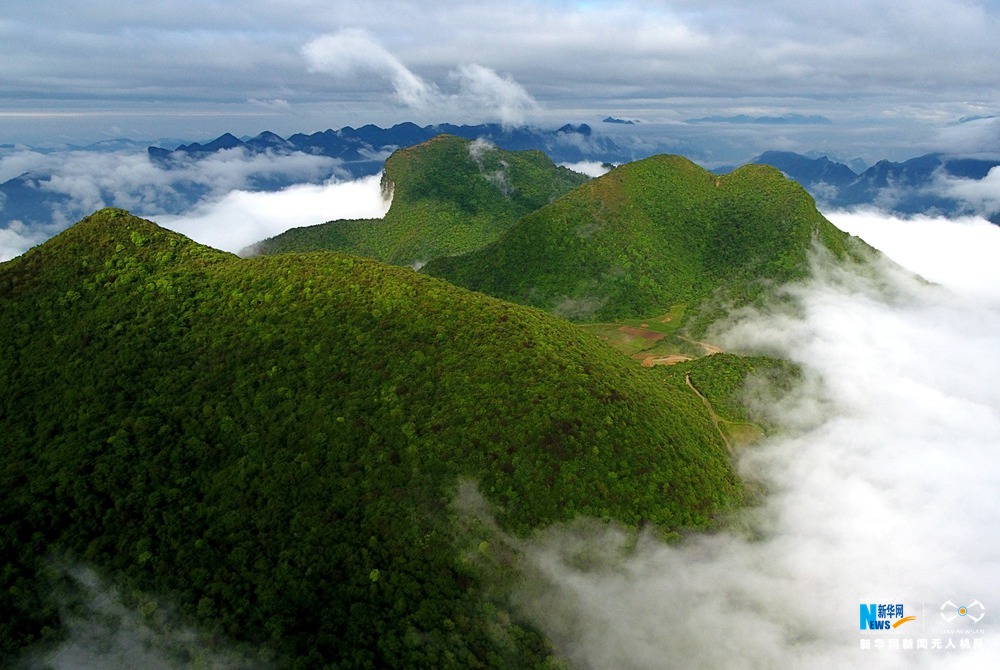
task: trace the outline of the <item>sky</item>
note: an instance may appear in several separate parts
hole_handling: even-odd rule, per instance
[[[1000,153],[1000,125],[993,122],[1000,106],[1000,2],[955,0],[766,0],[750,3],[735,0],[613,1],[515,0],[509,3],[291,0],[248,0],[237,6],[217,0],[162,0],[156,3],[38,0],[29,3],[6,2],[0,21],[0,144],[88,143],[110,138],[209,140],[225,132],[250,136],[269,129],[281,135],[368,124],[504,121],[544,126],[583,121],[599,126],[606,116],[644,121],[641,127],[601,127],[608,132],[642,132],[682,138],[715,153],[718,160],[745,160],[765,149],[821,151],[869,160],[906,158],[931,150]],[[752,121],[790,115],[797,122],[778,125]],[[719,121],[739,114],[743,123]]]

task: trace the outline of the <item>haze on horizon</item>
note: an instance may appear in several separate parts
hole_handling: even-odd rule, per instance
[[[502,121],[543,125],[585,121],[609,132],[652,133],[700,148],[720,161],[744,161],[765,149],[829,152],[842,157],[903,159],[935,150],[963,153],[1000,154],[1000,79],[999,4],[991,1],[945,0],[932,3],[879,0],[843,3],[779,0],[762,3],[628,0],[624,2],[519,0],[512,4],[387,2],[373,12],[369,3],[308,0],[249,0],[236,11],[227,4],[172,0],[157,3],[81,1],[68,12],[64,3],[40,0],[6,6],[0,31],[0,144],[85,144],[110,138],[207,140],[226,132],[251,136],[268,129],[283,135],[366,124]],[[644,123],[617,129],[599,122],[608,115]]]

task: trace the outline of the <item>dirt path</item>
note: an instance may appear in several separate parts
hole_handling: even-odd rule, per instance
[[[683,336],[678,336],[678,338],[697,345],[701,346],[706,355],[718,354],[723,352],[722,348],[716,345],[701,341],[697,341]]]
[[[657,357],[647,354],[641,361],[641,365],[644,367],[653,367],[657,365],[673,365],[685,361],[692,360],[691,357],[680,354],[667,355],[669,356]],[[633,358],[637,358],[640,354],[638,354]]]
[[[721,428],[720,423],[720,419],[714,410],[710,402],[693,384],[690,378],[690,373],[686,373],[685,378],[686,383],[692,390],[703,402],[718,433],[725,444],[730,455],[734,455],[734,450],[729,440]]]

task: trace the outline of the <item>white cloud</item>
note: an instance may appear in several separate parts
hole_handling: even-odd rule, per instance
[[[945,126],[938,131],[934,140],[937,150],[951,153],[968,155],[981,154],[996,154],[1000,149],[1000,118],[991,116]],[[995,111],[988,108],[987,111]]]
[[[993,167],[984,178],[978,180],[943,176],[939,177],[935,186],[944,195],[957,199],[972,211],[983,216],[992,216],[1000,211],[1000,167]]]
[[[982,278],[991,277],[1000,246],[1000,229],[942,221],[926,222],[926,230],[911,231],[906,223],[855,219],[855,231],[874,241],[884,233],[885,245],[913,270],[936,275],[941,285],[925,285],[892,271],[880,282],[822,267],[814,279],[791,290],[803,307],[803,316],[743,312],[719,337],[728,349],[778,351],[802,365],[813,382],[775,408],[784,416],[807,416],[786,433],[742,452],[740,470],[766,485],[766,501],[727,532],[689,537],[676,546],[645,538],[633,552],[616,545],[623,539],[605,527],[581,544],[580,532],[557,528],[536,541],[525,555],[536,579],[524,595],[527,610],[583,668],[768,668],[772,667],[997,668],[1000,628],[983,624],[984,650],[860,650],[859,604],[900,603],[916,618],[891,637],[961,642],[976,635],[940,632],[970,623],[945,624],[938,613],[943,602],[984,602],[988,615],[1000,605],[1000,542],[996,535],[995,483],[1000,479],[1000,353],[1000,282],[969,291]],[[934,268],[935,241],[951,247],[981,245],[963,264],[946,262]],[[611,555],[587,570],[574,557],[581,553]],[[913,234],[925,243],[921,254],[911,250]]]
[[[799,150],[827,150],[830,135],[853,132],[851,153],[865,152],[866,158],[902,158],[949,123],[964,116],[998,114],[993,92],[1000,83],[997,5],[963,0],[901,3],[897,0],[840,3],[776,0],[763,8],[743,2],[550,2],[519,0],[511,3],[391,2],[373,10],[361,1],[244,2],[238,14],[213,5],[194,7],[189,0],[161,0],[155,9],[87,4],[67,14],[56,0],[39,0],[10,7],[0,28],[0,58],[7,66],[0,77],[5,134],[38,141],[60,134],[100,136],[114,126],[168,134],[188,138],[260,132],[262,122],[280,134],[314,130],[319,123],[476,122],[483,118],[455,118],[464,107],[442,117],[437,101],[449,99],[447,73],[463,63],[477,63],[504,79],[507,72],[549,111],[555,124],[602,118],[608,114],[648,118],[653,122],[731,113],[752,106],[769,113],[825,114],[836,122],[827,129],[795,129]],[[770,147],[757,143],[724,160],[743,160]],[[383,105],[386,85],[404,106]],[[698,132],[725,139],[726,129],[701,127]],[[313,74],[319,70],[341,73],[336,82]],[[262,105],[249,101],[287,101],[291,107]],[[774,135],[780,130],[757,128],[756,134]],[[489,97],[501,94],[494,81]]]
[[[609,172],[611,168],[607,164],[597,161],[583,161],[574,163],[561,163],[560,165],[576,172],[578,172],[594,178],[599,177]]]
[[[208,202],[181,216],[162,216],[157,218],[157,223],[211,247],[235,253],[256,242],[281,233],[290,228],[316,224],[338,219],[383,218],[390,203],[383,198],[380,183],[380,174],[350,182],[337,182],[320,185],[298,185],[276,192],[261,192],[231,191],[219,200]]]
[[[297,152],[289,155],[268,153],[253,154],[239,148],[218,152],[199,159],[180,157],[167,170],[151,160],[145,152],[117,152],[69,151],[46,153],[23,149],[0,157],[0,176],[9,178],[28,172],[51,175],[47,181],[38,180],[38,190],[66,197],[55,203],[49,219],[20,223],[5,220],[6,228],[0,228],[0,248],[6,258],[15,256],[92,212],[110,206],[126,209],[139,216],[167,220],[166,213],[188,212],[199,202],[221,208],[220,201],[238,204],[241,199],[254,201],[256,196],[247,192],[260,183],[324,183],[331,177],[346,177],[338,159]],[[303,206],[289,205],[274,215],[276,221],[293,220],[300,223],[316,199],[309,194],[331,187],[301,187]],[[307,223],[319,223],[334,216],[320,217]],[[256,206],[263,206],[267,196],[260,195]],[[198,215],[204,215],[207,205],[201,204]],[[247,220],[254,220],[256,216],[250,213]]]
[[[410,70],[397,57],[392,54],[368,32],[356,29],[345,29],[333,34],[324,35],[309,42],[301,49],[310,71],[329,74],[342,79],[367,74],[375,74],[389,79],[400,102],[409,107],[422,109],[430,105],[432,101],[440,96],[439,91]]]
[[[32,247],[43,242],[59,230],[51,226],[27,226],[18,220],[13,220],[5,227],[0,229],[0,262],[9,260],[23,253]]]
[[[290,110],[293,106],[285,99],[280,98],[268,99],[248,98],[247,102],[267,109],[276,110]]]
[[[415,110],[430,110],[449,115],[476,114],[486,118],[495,118],[508,125],[524,123],[529,113],[538,110],[538,104],[525,88],[508,75],[504,76],[489,68],[476,64],[464,64],[450,72],[449,79],[457,84],[457,91],[452,93],[442,91],[438,85],[425,80],[410,69],[370,33],[356,29],[346,29],[311,40],[301,49],[309,71],[328,74],[340,80],[358,81],[363,75],[373,75],[387,79],[391,83],[396,99],[405,106]]]
[[[469,144],[469,149],[470,157],[478,163],[480,163],[484,155],[492,151],[497,149],[496,145],[486,138],[480,137]]]
[[[451,98],[455,101],[480,110],[490,110],[490,115],[500,119],[505,125],[514,125],[523,124],[530,113],[538,109],[538,104],[525,88],[508,76],[502,76],[490,69],[476,64],[467,64],[459,67],[452,75],[459,85],[459,92]]]
[[[830,212],[826,216],[840,229],[860,237],[883,252],[890,258],[930,281],[941,284],[961,293],[988,302],[994,298],[1000,285],[1000,265],[996,262],[1000,227],[980,218],[971,217],[952,220],[928,217],[900,218],[873,211]]]

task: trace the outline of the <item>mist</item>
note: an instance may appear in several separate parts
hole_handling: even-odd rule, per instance
[[[602,176],[611,170],[611,168],[608,163],[604,163],[599,161],[582,161],[570,163],[560,163],[560,167],[565,167],[576,172],[595,178]]]
[[[552,638],[561,652],[579,668],[916,668],[996,668],[1000,659],[1000,636],[993,621],[1000,604],[1000,540],[996,534],[996,482],[1000,480],[1000,288],[994,263],[1000,252],[1000,228],[977,219],[904,221],[874,214],[833,214],[830,219],[880,248],[904,267],[936,281],[931,285],[888,263],[868,275],[843,271],[817,256],[812,279],[786,289],[800,309],[744,310],[733,314],[711,336],[729,352],[777,354],[801,364],[806,381],[789,397],[774,399],[762,393],[749,398],[785,427],[781,434],[745,449],[737,456],[740,474],[766,491],[761,504],[735,517],[725,532],[693,535],[674,545],[642,535],[636,544],[612,526],[579,524],[547,530],[525,549],[526,583],[519,596],[524,612]],[[859,630],[859,604],[900,603],[917,619],[892,632]],[[945,623],[940,610],[947,603],[969,604],[977,600],[985,606],[986,617],[975,627],[966,619]],[[941,649],[915,647],[921,639],[942,644]]]
[[[221,250],[239,253],[254,243],[294,228],[342,219],[383,218],[391,202],[382,194],[380,174],[352,181],[327,183],[322,185],[298,185],[276,192],[262,192],[232,191],[219,200],[202,204],[183,216],[160,216],[156,223],[201,243]]]
[[[32,247],[43,242],[59,231],[63,227],[58,225],[37,226],[27,226],[23,222],[15,220],[11,222],[5,227],[0,229],[0,262],[10,260]]]
[[[381,218],[388,206],[381,193],[378,175],[353,181],[338,159],[298,152],[289,154],[251,153],[241,149],[225,150],[199,158],[179,156],[166,167],[151,160],[146,152],[122,151],[111,152],[77,151],[42,152],[24,148],[0,154],[0,182],[29,174],[29,192],[46,202],[35,209],[45,213],[42,220],[23,220],[12,214],[16,210],[0,199],[0,261],[8,260],[51,237],[91,213],[105,207],[118,207],[184,234],[204,244],[235,252],[250,244],[296,226],[310,225],[341,218]],[[294,184],[278,191],[279,184]]]
[[[179,670],[192,667],[219,670],[250,668],[262,670],[273,665],[254,657],[262,654],[245,645],[237,645],[217,634],[211,635],[185,624],[169,602],[136,592],[125,596],[90,567],[61,561],[50,566],[59,583],[48,596],[59,608],[63,638],[54,645],[26,653],[15,665],[15,670],[105,670],[111,668],[142,668],[146,670]]]

